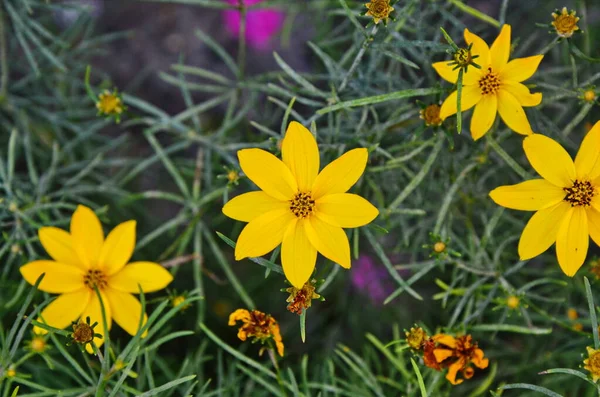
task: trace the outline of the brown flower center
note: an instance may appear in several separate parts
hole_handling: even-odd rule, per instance
[[[84,276],[84,283],[89,289],[94,290],[96,286],[99,289],[104,289],[107,285],[107,278],[105,274],[101,270],[95,269],[90,269]]]
[[[491,67],[488,67],[487,72],[479,81],[479,86],[481,90],[482,95],[496,94],[500,86],[500,81],[498,73],[493,72]]]
[[[94,331],[92,327],[88,324],[84,322],[80,322],[73,325],[73,330],[72,337],[75,342],[83,344],[89,343],[93,341],[94,335]]]
[[[370,3],[367,7],[372,15],[377,18],[386,18],[390,12],[389,10],[388,12],[389,6],[389,0],[374,0],[370,2]]]
[[[591,203],[592,198],[596,195],[595,187],[588,181],[583,181],[575,180],[572,187],[568,188],[562,188],[567,193],[563,200],[570,203],[572,207],[581,206],[588,207]]]
[[[290,202],[290,209],[293,214],[299,218],[305,218],[312,214],[315,205],[315,201],[310,193],[298,192]]]
[[[589,357],[589,363],[588,365],[592,368],[595,373],[600,373],[600,351],[596,351],[598,352],[592,353]]]
[[[431,104],[424,109],[420,111],[420,116],[424,121],[427,126],[437,126],[441,125],[442,121],[440,117],[440,111],[441,109],[439,105],[435,104]]]

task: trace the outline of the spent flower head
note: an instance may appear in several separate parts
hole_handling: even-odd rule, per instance
[[[301,289],[292,286],[284,290],[290,294],[286,301],[288,303],[287,310],[293,313],[300,315],[306,310],[311,307],[313,299],[317,299],[324,300],[321,295],[317,294],[316,291],[317,286],[323,282],[322,280],[319,284],[316,279],[311,279],[305,283]]]
[[[586,258],[589,244],[589,236],[598,245],[600,241],[600,198],[599,194],[600,180],[600,121],[584,137],[574,162],[564,148],[551,138],[538,134],[527,136],[523,142],[523,148],[530,163],[542,178],[533,179],[514,185],[498,187],[489,193],[493,201],[504,207],[524,211],[535,211],[525,227],[518,244],[518,252],[521,260],[528,260],[541,254],[556,242],[556,254],[560,267],[567,276],[572,277],[583,264]]]
[[[271,340],[275,343],[276,350],[281,357],[284,353],[284,347],[278,323],[271,315],[255,310],[249,311],[245,309],[238,309],[230,314],[228,325],[235,326],[238,321],[242,322],[237,335],[240,340],[245,341],[250,337],[253,343],[258,342],[264,344]]]
[[[406,340],[409,347],[416,351],[423,350],[425,343],[429,338],[425,330],[421,327],[415,326],[416,327],[411,327],[409,331],[405,331]]]
[[[576,17],[576,11],[572,10],[568,11],[566,7],[564,7],[560,10],[556,9],[552,14],[553,20],[551,24],[554,28],[558,36],[564,38],[569,38],[573,36],[574,32],[580,30],[576,23],[581,19],[578,17]]]
[[[159,264],[145,261],[129,263],[135,246],[136,232],[136,221],[131,220],[117,225],[105,238],[100,220],[90,208],[79,205],[71,217],[70,232],[54,227],[41,227],[38,233],[40,242],[52,260],[36,260],[26,264],[20,268],[21,274],[28,283],[34,286],[40,275],[45,274],[38,287],[42,291],[61,295],[44,308],[38,321],[59,329],[65,329],[74,319],[91,317],[98,322],[98,335],[104,335],[111,327],[113,318],[129,335],[135,335],[139,327],[142,308],[139,300],[132,295],[140,292],[139,287],[145,293],[162,290],[174,279],[169,272]],[[108,329],[104,330],[101,303],[98,295],[102,300]],[[35,326],[33,331],[38,334],[47,334],[46,330]],[[104,341],[99,340],[94,343],[99,347]],[[88,344],[88,353],[93,351]],[[143,324],[148,317],[144,315]]]
[[[71,340],[69,344],[78,344],[81,348],[82,351],[86,350],[90,353],[94,351],[94,347],[99,347],[95,339],[103,340],[103,335],[99,333],[95,332],[95,328],[98,324],[98,322],[91,323],[90,317],[88,315],[83,322],[83,318],[76,322],[72,322],[72,327]]]
[[[419,113],[421,119],[424,120],[425,125],[428,126],[436,127],[440,126],[443,122],[440,117],[440,113],[441,107],[437,104],[430,104],[421,109]]]
[[[372,0],[368,3],[363,4],[367,9],[364,15],[372,17],[375,24],[377,24],[382,20],[386,26],[388,21],[391,17],[390,15],[394,10],[391,3],[391,0]]]

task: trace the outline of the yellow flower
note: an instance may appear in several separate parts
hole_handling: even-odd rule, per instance
[[[560,13],[558,13],[558,10],[552,13],[553,21],[551,23],[554,27],[558,36],[565,38],[569,38],[573,35],[575,31],[579,30],[577,23],[580,18],[576,16],[576,11],[572,10],[568,12],[566,7],[563,7]]]
[[[103,93],[99,94],[96,104],[99,113],[106,115],[119,115],[123,112],[124,108],[123,103],[120,97],[116,91],[112,92],[106,89]]]
[[[272,339],[275,343],[279,355],[283,357],[284,351],[284,347],[278,323],[271,315],[255,310],[249,311],[245,309],[238,309],[230,314],[228,325],[234,327],[239,320],[244,324],[238,329],[238,339],[245,341],[249,337],[264,344],[268,340]]]
[[[246,149],[238,151],[238,156],[243,173],[262,190],[243,194],[232,199],[223,207],[223,213],[229,217],[240,221],[249,222],[240,233],[235,250],[235,260],[265,255],[281,243],[281,259],[285,276],[294,287],[301,289],[310,277],[315,267],[317,251],[346,269],[351,267],[349,240],[342,228],[355,228],[371,222],[378,214],[378,210],[366,200],[358,195],[345,193],[362,175],[366,166],[368,154],[365,148],[351,150],[327,166],[319,173],[319,153],[316,140],[308,130],[297,122],[292,122],[288,127],[282,146],[282,161],[262,149]]]
[[[389,18],[394,9],[390,4],[390,0],[372,0],[371,2],[364,4],[368,10],[364,15],[372,16],[375,24],[378,24],[382,19],[384,22],[384,24],[387,24]]]
[[[39,285],[40,290],[61,295],[47,306],[42,312],[40,321],[56,328],[63,329],[70,325],[73,320],[91,318],[91,322],[98,322],[97,332],[101,335],[105,335],[102,318],[100,302],[94,288],[98,289],[104,306],[107,326],[110,331],[112,319],[131,335],[136,335],[140,323],[141,303],[131,293],[139,293],[138,283],[145,293],[156,291],[165,288],[173,279],[170,273],[158,264],[150,262],[135,262],[128,264],[135,246],[135,221],[127,221],[116,226],[105,239],[101,223],[92,210],[80,205],[73,214],[70,225],[70,233],[55,227],[42,227],[39,231],[39,237],[42,245],[53,260],[39,260],[28,263],[20,268],[21,274],[32,286],[43,272],[45,276]],[[44,334],[48,331],[34,326],[34,333]],[[99,347],[104,341],[98,338],[93,341]],[[87,345],[88,352],[93,352],[92,347]]]
[[[595,350],[587,346],[588,358],[583,361],[584,365],[584,369],[590,372],[593,380],[595,383],[600,377],[600,350]]]
[[[420,327],[411,327],[410,331],[405,331],[405,334],[408,346],[409,346],[414,350],[422,350],[425,343],[429,338],[426,332]]]
[[[490,197],[499,205],[516,210],[537,211],[528,222],[524,229],[519,242],[518,250],[521,261],[530,259],[543,253],[556,241],[556,253],[560,267],[566,275],[572,277],[584,262],[587,254],[590,235],[596,244],[600,244],[600,200],[598,194],[600,183],[600,122],[597,122],[584,138],[574,163],[564,148],[555,141],[543,135],[534,134],[524,139],[523,145],[526,156],[533,167],[543,178],[526,181],[515,185],[499,187],[490,192]]]
[[[482,68],[469,67],[468,72],[463,75],[463,86],[461,102],[461,110],[465,111],[475,106],[470,125],[472,138],[478,140],[487,133],[492,126],[498,113],[507,126],[519,134],[529,135],[533,133],[523,107],[538,106],[543,98],[541,93],[532,94],[522,82],[530,78],[536,71],[544,55],[513,59],[509,62],[511,43],[511,26],[505,24],[491,48],[478,36],[465,29],[464,33],[465,41],[472,46],[471,50],[472,56],[478,55],[476,62]],[[457,83],[459,69],[453,70],[454,66],[449,65],[449,61],[441,61],[432,65],[442,78],[454,84]],[[457,92],[455,91],[443,102],[439,116],[444,120],[457,112]]]

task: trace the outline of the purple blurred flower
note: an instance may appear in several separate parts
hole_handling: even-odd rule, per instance
[[[353,263],[351,273],[351,281],[354,287],[362,293],[368,296],[373,304],[382,304],[385,299],[393,292],[391,284],[389,281],[389,273],[382,265],[378,266],[372,257],[365,255],[360,255],[358,259]]]
[[[283,12],[272,9],[258,9],[248,11],[246,15],[246,39],[248,44],[254,48],[262,50],[269,49],[271,40],[281,29],[285,16]],[[234,35],[239,35],[241,18],[239,11],[231,10],[224,11],[224,18],[227,29]],[[264,0],[243,0],[248,7]],[[236,5],[240,2],[237,0],[226,0],[229,4]]]

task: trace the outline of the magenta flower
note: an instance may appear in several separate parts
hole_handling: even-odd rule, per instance
[[[351,281],[354,287],[360,292],[368,296],[373,304],[382,304],[387,297],[393,292],[392,287],[389,281],[389,274],[383,265],[378,265],[372,257],[365,255],[360,255],[358,259],[353,262],[351,273]]]
[[[246,39],[248,44],[254,48],[261,50],[268,50],[272,38],[280,31],[285,17],[283,12],[272,9],[258,9],[248,11],[246,15]],[[239,35],[241,18],[239,10],[226,10],[224,13],[224,18],[227,29],[234,35]],[[249,6],[261,2],[262,0],[243,0],[246,6]],[[230,4],[235,5],[239,4],[239,0],[225,0]]]

